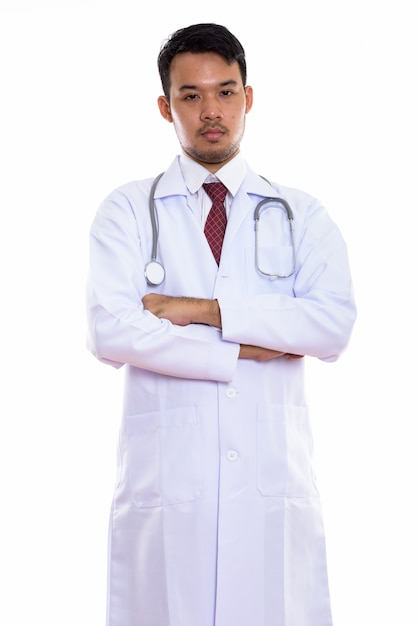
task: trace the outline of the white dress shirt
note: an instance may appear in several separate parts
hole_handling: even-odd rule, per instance
[[[233,198],[241,185],[246,173],[246,167],[245,162],[241,154],[237,154],[234,158],[218,170],[216,174],[212,174],[204,167],[183,153],[180,157],[180,164],[187,187],[191,195],[188,200],[191,207],[196,216],[199,219],[203,230],[209,212],[212,205],[212,201],[202,187],[203,183],[217,182],[221,182],[227,187],[228,191],[225,202],[226,213],[228,218]]]

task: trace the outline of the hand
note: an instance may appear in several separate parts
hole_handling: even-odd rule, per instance
[[[153,293],[144,296],[142,300],[144,308],[159,318],[164,318],[175,324],[183,326],[194,323],[198,323],[221,327],[221,321],[219,307],[217,300],[211,300],[196,298],[176,297]]]

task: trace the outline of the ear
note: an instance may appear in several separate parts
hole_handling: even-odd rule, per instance
[[[252,107],[253,103],[253,90],[251,86],[246,86],[245,88],[246,106],[245,113],[249,113]]]
[[[171,115],[170,106],[168,100],[166,96],[159,96],[158,99],[158,105],[160,112],[160,113],[164,119],[165,119],[169,122],[173,122],[172,116]]]

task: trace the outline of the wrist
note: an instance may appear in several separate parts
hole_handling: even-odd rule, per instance
[[[201,323],[219,328],[221,328],[221,321],[219,305],[217,300],[203,299],[196,299],[196,316],[195,323]]]

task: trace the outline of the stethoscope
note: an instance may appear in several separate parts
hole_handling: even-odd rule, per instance
[[[260,201],[257,205],[254,212],[255,230],[256,243],[255,244],[255,260],[257,270],[262,274],[271,278],[286,278],[292,276],[296,270],[296,252],[294,236],[294,220],[293,213],[287,201],[279,197],[267,197]],[[287,273],[263,271],[259,263],[259,231],[260,217],[263,207],[274,204],[285,210],[289,225],[289,230],[292,249],[292,267],[291,271]],[[156,218],[156,214],[154,196],[157,185],[164,172],[163,172],[154,179],[150,192],[149,199],[149,209],[152,231],[152,246],[151,259],[146,265],[144,269],[145,278],[150,286],[158,286],[165,280],[165,270],[163,266],[157,259],[158,235],[158,226]]]

